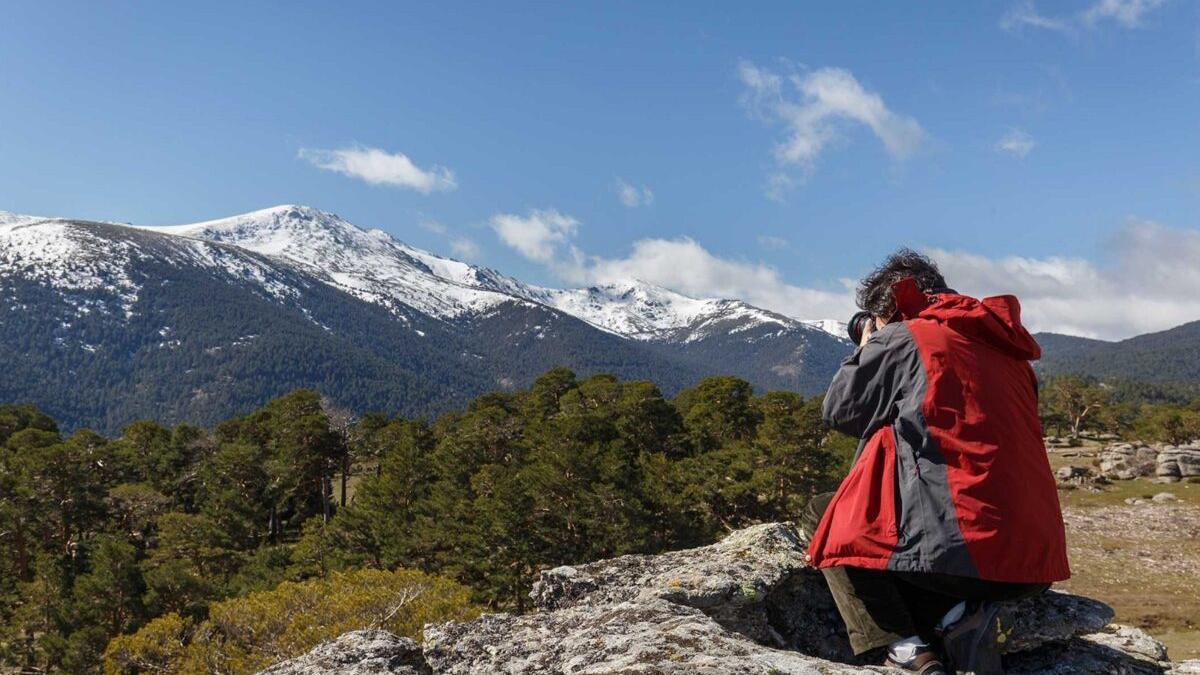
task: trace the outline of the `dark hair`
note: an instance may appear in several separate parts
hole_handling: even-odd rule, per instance
[[[856,296],[858,307],[876,316],[891,317],[895,312],[895,305],[890,286],[894,283],[906,277],[913,277],[919,287],[926,292],[947,291],[946,283],[935,263],[928,257],[904,246],[891,254],[859,283]]]

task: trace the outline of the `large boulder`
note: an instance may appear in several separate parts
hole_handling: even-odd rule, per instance
[[[1099,454],[1098,458],[1100,475],[1110,479],[1128,480],[1140,477],[1154,475],[1156,470],[1158,451],[1152,447],[1127,443],[1109,445]]]
[[[1200,448],[1186,447],[1168,447],[1158,454],[1156,472],[1158,476],[1169,478],[1187,478],[1200,475]]]
[[[556,673],[578,675],[638,673],[673,675],[834,674],[890,672],[882,667],[854,665],[842,623],[821,575],[805,563],[803,548],[792,525],[775,522],[734,532],[715,545],[657,555],[633,555],[545,571],[531,592],[536,609],[526,615],[490,614],[469,622],[426,625],[421,649],[397,637],[388,642],[375,631],[351,634],[268,671],[274,675],[325,672],[367,673],[522,674]],[[1053,591],[1006,607],[1002,618],[1009,671],[1020,673],[1165,673],[1169,666],[1159,643],[1135,628],[1107,627],[1113,611],[1101,602]],[[367,644],[378,646],[377,654],[363,649]]]

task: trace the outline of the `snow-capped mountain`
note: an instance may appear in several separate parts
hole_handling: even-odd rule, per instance
[[[819,319],[817,320],[802,320],[806,325],[823,331],[835,337],[842,339],[847,339],[847,322],[834,319]]]
[[[443,257],[408,245],[377,229],[364,230],[336,215],[304,206],[284,205],[228,218],[187,225],[145,228],[171,234],[229,244],[297,264],[324,281],[359,298],[391,308],[404,304],[444,320],[479,314],[516,298],[544,304],[612,333],[639,340],[689,342],[702,339],[736,322],[743,330],[766,323],[782,329],[812,327],[843,336],[836,321],[804,322],[729,299],[697,299],[640,281],[576,289],[553,289],[530,285],[496,271]]]
[[[520,296],[519,283],[494,273],[408,246],[380,230],[364,230],[333,214],[302,206],[284,205],[228,218],[188,225],[144,228],[169,234],[228,244],[298,265],[327,283],[364,300],[393,309],[401,305],[410,306],[434,317],[449,319],[479,313]]]
[[[439,412],[483,391],[524,385],[552,366],[565,365],[583,374],[600,371],[656,381],[669,395],[709,374],[734,374],[760,387],[819,391],[850,345],[812,325],[734,300],[693,298],[638,281],[581,289],[553,289],[530,285],[496,271],[446,258],[408,245],[379,230],[364,230],[333,214],[301,206],[282,206],[193,225],[147,227],[0,213],[0,365],[11,374],[0,386],[0,401],[32,400],[71,425],[87,424],[111,431],[137,417],[206,422],[234,414],[293,387],[315,387],[352,409],[380,409],[410,414]]]
[[[133,312],[144,280],[132,273],[135,261],[143,263],[154,261],[174,266],[189,265],[227,276],[231,280],[252,281],[264,292],[277,298],[298,295],[297,289],[284,280],[286,268],[282,271],[268,260],[241,249],[198,239],[167,237],[149,240],[137,237],[130,228],[107,223],[89,223],[0,212],[0,281],[17,277],[38,282],[68,294],[90,292],[95,294],[89,301],[77,306],[79,312],[86,313],[95,308],[105,311],[116,309],[127,315]]]

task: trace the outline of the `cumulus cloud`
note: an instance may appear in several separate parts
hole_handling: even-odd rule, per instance
[[[744,61],[739,68],[739,76],[745,88],[745,101],[755,113],[769,121],[782,124],[786,128],[785,137],[774,149],[775,160],[781,165],[794,165],[810,172],[821,153],[839,138],[839,129],[847,123],[861,124],[871,130],[893,158],[904,159],[917,150],[926,134],[915,119],[891,111],[878,94],[864,88],[849,70],[828,67],[784,76]],[[787,181],[773,176],[767,192],[776,194],[787,187]]]
[[[426,170],[419,167],[404,153],[390,153],[378,148],[353,146],[334,150],[312,149],[300,149],[298,156],[316,167],[360,179],[372,185],[385,185],[413,189],[423,194],[454,190],[457,186],[454,174],[451,170],[441,166],[433,166]]]
[[[1124,28],[1136,28],[1141,27],[1147,15],[1164,4],[1165,0],[1098,0],[1076,13],[1059,16],[1048,16],[1040,13],[1031,0],[1025,0],[1009,9],[1002,18],[1000,24],[1005,30],[1014,31],[1030,28],[1049,30],[1071,35],[1083,29],[1089,29],[1110,22]]]
[[[589,257],[580,269],[581,279],[591,283],[614,283],[631,279],[638,279],[696,297],[738,298],[760,307],[793,317],[818,318],[850,316],[853,306],[853,297],[847,285],[833,291],[802,287],[788,283],[774,267],[763,263],[730,259],[713,254],[692,238],[682,237],[675,239],[644,239],[635,241],[629,254],[618,258]]]
[[[1104,264],[1077,257],[1007,257],[997,259],[959,251],[928,248],[927,252],[938,262],[948,282],[959,291],[973,295],[1015,294],[1021,299],[1024,320],[1032,329],[1111,339],[1165,329],[1200,318],[1200,268],[1193,262],[1200,258],[1200,230],[1171,228],[1151,221],[1130,219],[1106,244],[1113,262]]]
[[[992,257],[971,252],[926,247],[922,249],[937,261],[949,284],[961,292],[978,297],[1015,293],[1022,303],[1024,323],[1034,331],[1048,331],[1114,340],[1163,329],[1200,319],[1200,267],[1193,262],[1200,258],[1200,230],[1173,228],[1147,220],[1130,219],[1104,243],[1105,263],[1078,257]],[[637,279],[695,297],[738,298],[765,309],[801,319],[844,318],[854,312],[854,279],[838,279],[816,287],[790,284],[777,269],[769,264],[717,255],[691,237],[641,239],[633,242],[626,255],[607,257],[584,254],[572,241],[579,225],[575,219],[553,210],[531,212],[526,216],[498,215],[492,222],[501,240],[528,258],[544,265],[564,281],[574,284],[605,284]]]
[[[1033,138],[1026,132],[1020,129],[1011,129],[997,141],[995,147],[997,151],[1023,158],[1029,154],[1034,148],[1036,144]]]
[[[626,207],[633,208],[652,205],[654,201],[654,194],[647,186],[638,187],[627,182],[620,178],[616,178],[615,188],[619,201]]]
[[[776,269],[763,263],[731,259],[713,254],[691,237],[671,239],[650,238],[634,241],[628,255],[610,258],[585,254],[571,242],[579,225],[578,220],[554,210],[533,210],[527,217],[501,213],[491,219],[492,226],[502,241],[528,259],[543,264],[563,280],[575,284],[606,284],[637,279],[695,297],[739,298],[758,306],[791,316],[807,318],[848,316],[853,306],[851,282],[840,282],[831,290],[805,288],[787,283]]]
[[[553,209],[543,210],[534,209],[525,216],[510,214],[497,214],[491,218],[490,225],[503,242],[531,260],[542,263],[551,263],[556,261],[560,254],[560,247],[566,246],[575,233],[578,225],[578,221]]]

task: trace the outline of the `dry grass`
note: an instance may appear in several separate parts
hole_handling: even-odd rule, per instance
[[[1142,627],[1166,644],[1172,659],[1200,658],[1200,484],[1190,483],[1159,484],[1145,478],[1128,481],[1118,481],[1098,489],[1080,488],[1060,491],[1066,525],[1073,578],[1057,586],[1066,590],[1103,600],[1115,608],[1118,621]],[[1050,461],[1055,468],[1068,464],[1091,466],[1093,459],[1084,457],[1063,457],[1061,452],[1052,452]],[[1162,492],[1171,492],[1178,500],[1161,503],[1125,504],[1126,498],[1147,498]]]

